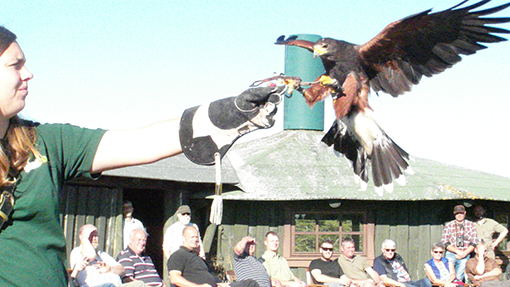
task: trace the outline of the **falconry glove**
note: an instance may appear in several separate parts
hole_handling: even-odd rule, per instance
[[[180,142],[183,152],[188,159],[197,164],[206,165],[211,165],[215,163],[214,155],[217,151],[222,158],[234,142],[243,135],[252,131],[262,128],[269,128],[273,126],[275,120],[273,118],[277,111],[277,106],[281,101],[282,96],[286,89],[285,85],[281,86],[251,88],[246,90],[238,96],[221,99],[210,103],[198,106],[185,110],[181,118],[179,132]]]

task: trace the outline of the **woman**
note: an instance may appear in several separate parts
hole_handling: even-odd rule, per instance
[[[433,285],[438,285],[448,287],[453,287],[459,285],[460,282],[456,279],[455,269],[452,262],[451,262],[443,256],[444,250],[445,250],[444,246],[441,242],[437,242],[432,245],[431,251],[432,259],[431,259],[425,263],[425,271],[427,276]]]
[[[154,124],[145,128],[128,131],[111,131],[84,129],[75,126],[59,124],[38,124],[20,119],[18,113],[23,110],[28,92],[28,82],[34,77],[25,66],[25,56],[16,40],[16,36],[4,27],[0,27],[0,187],[6,189],[13,186],[14,207],[0,231],[0,286],[67,286],[65,238],[59,222],[59,195],[65,181],[81,176],[93,177],[106,170],[152,162],[184,152],[189,158],[195,150],[191,147],[181,148],[181,141],[191,134],[188,126],[183,126],[184,120],[175,119]],[[216,101],[223,104],[232,102],[251,112],[258,110],[267,112],[265,120],[271,121],[276,109],[274,104],[268,105],[274,95],[280,97],[285,87],[265,87],[247,90],[239,96]],[[199,149],[202,154],[219,152],[223,156],[228,148],[220,145],[207,149]],[[217,113],[224,114],[221,125],[236,120],[229,117],[232,111],[222,106]],[[232,144],[240,135],[229,136],[228,144]],[[267,105],[271,106],[271,111],[263,110]],[[251,116],[245,116],[245,121],[253,120]],[[217,129],[211,129],[211,133],[215,135]],[[189,118],[193,120],[193,113]]]

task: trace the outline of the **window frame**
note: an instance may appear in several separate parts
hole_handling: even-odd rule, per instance
[[[370,208],[363,209],[359,208],[339,209],[308,209],[304,207],[289,208],[286,209],[287,224],[284,225],[284,230],[283,251],[283,255],[289,263],[289,266],[294,267],[308,267],[310,261],[319,258],[320,254],[318,251],[314,252],[295,252],[295,214],[309,214],[313,213],[334,214],[362,214],[363,218],[362,228],[363,244],[363,252],[356,251],[356,255],[364,256],[369,262],[372,262],[374,258],[374,243],[375,227],[373,217],[373,213]],[[336,258],[340,256],[341,252],[334,252],[333,257]],[[345,234],[359,233],[357,232],[346,232]],[[320,235],[323,232],[319,232]]]

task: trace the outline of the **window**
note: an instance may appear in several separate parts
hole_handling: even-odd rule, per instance
[[[357,252],[365,253],[366,245],[365,246],[366,236],[366,215],[363,211],[355,212],[322,212],[319,211],[315,212],[293,212],[293,219],[291,239],[293,248],[291,252],[293,256],[297,256],[311,254],[315,256],[319,251],[320,243],[327,238],[333,242],[335,252],[340,252],[339,246],[342,239],[346,237],[350,237],[354,239]]]

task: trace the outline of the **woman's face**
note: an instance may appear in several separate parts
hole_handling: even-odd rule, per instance
[[[4,52],[0,57],[0,118],[9,119],[19,113],[25,106],[25,99],[28,93],[28,89],[27,82],[34,77],[27,69],[25,66],[26,59],[18,43],[13,42]]]
[[[443,249],[439,247],[438,248],[434,248],[431,252],[433,258],[437,260],[440,260],[443,254]]]

